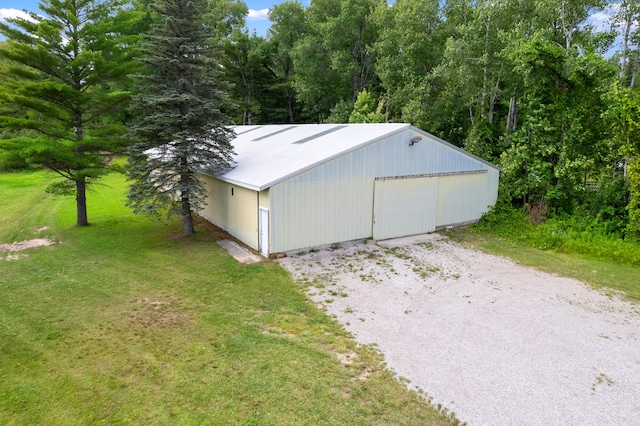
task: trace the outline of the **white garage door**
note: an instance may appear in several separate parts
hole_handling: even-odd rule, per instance
[[[373,229],[372,236],[377,240],[420,234],[435,231],[436,225],[437,200],[438,192],[438,177],[422,177],[414,178],[376,179],[374,187]]]

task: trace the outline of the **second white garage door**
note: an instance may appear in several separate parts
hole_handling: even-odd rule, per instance
[[[426,233],[435,231],[438,193],[438,177],[404,178],[392,178],[376,179],[374,187],[373,226],[372,235],[375,240],[379,240]]]

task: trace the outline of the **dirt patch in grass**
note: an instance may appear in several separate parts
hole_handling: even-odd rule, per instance
[[[13,243],[9,244],[4,244],[0,245],[0,251],[12,252],[24,250],[37,247],[48,246],[56,244],[56,242],[45,238],[36,238],[38,239],[27,240]]]
[[[133,323],[145,328],[154,327],[173,327],[185,325],[191,321],[191,316],[181,310],[181,304],[179,299],[171,296],[162,296],[158,297],[140,297],[132,301],[132,312],[130,316]]]
[[[336,352],[336,356],[341,363],[341,364],[345,366],[353,364],[354,360],[357,358],[357,354],[352,351],[348,351],[343,353]]]
[[[5,252],[12,253],[21,251],[33,248],[40,247],[51,246],[57,243],[47,238],[37,238],[35,239],[27,240],[18,242],[3,244],[0,245],[0,260],[2,260],[2,253]],[[3,258],[7,261],[16,260],[20,258],[21,256],[14,254],[10,254]]]
[[[198,230],[204,231],[212,240],[217,241],[227,239],[238,241],[227,232],[213,224],[204,218],[198,215],[194,215],[194,224]]]
[[[284,330],[283,329],[276,326],[270,324],[266,324],[263,328],[263,334],[268,335],[273,335],[291,338],[293,338],[297,337],[295,334],[289,333]]]

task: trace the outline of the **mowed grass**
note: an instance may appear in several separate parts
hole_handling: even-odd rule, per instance
[[[203,232],[192,238],[181,237],[181,223],[161,224],[132,214],[124,205],[125,183],[121,175],[110,175],[88,195],[90,227],[75,227],[75,199],[53,197],[42,192],[49,175],[41,171],[0,175],[0,244],[45,235],[59,244],[22,251],[18,260],[3,260],[7,253],[0,253],[0,425],[149,424],[188,425],[193,424],[238,425],[361,424],[448,424],[456,421],[434,409],[381,366],[381,356],[369,348],[357,347],[351,337],[334,321],[308,302],[301,289],[277,263],[267,262],[241,266]],[[345,366],[336,355],[356,351],[354,363]],[[38,234],[35,230],[45,226],[50,228]]]
[[[543,250],[532,247],[487,233],[479,233],[467,227],[455,230],[449,234],[455,240],[463,243],[475,249],[510,258],[520,264],[548,272],[575,279],[588,284],[602,291],[606,294],[619,294],[634,300],[640,300],[640,268],[621,263],[605,260],[589,258],[584,256],[559,252],[555,250]]]
[[[45,185],[43,180],[45,176],[52,176],[40,171],[30,171],[18,173],[0,173],[0,243],[19,241],[32,238],[37,234],[36,230],[47,225],[51,226],[54,214],[58,209],[64,198],[55,198],[51,195],[44,192]]]

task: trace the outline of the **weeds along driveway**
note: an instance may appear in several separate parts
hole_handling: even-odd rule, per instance
[[[308,296],[334,316],[363,344],[373,344],[384,354],[388,367],[409,381],[409,386],[425,392],[435,405],[441,404],[470,425],[601,425],[640,424],[640,306],[596,291],[576,281],[526,268],[506,259],[470,250],[448,241],[434,241],[405,245],[399,241],[390,248],[363,244],[351,244],[313,252],[294,254],[280,261],[296,280],[310,282]]]

